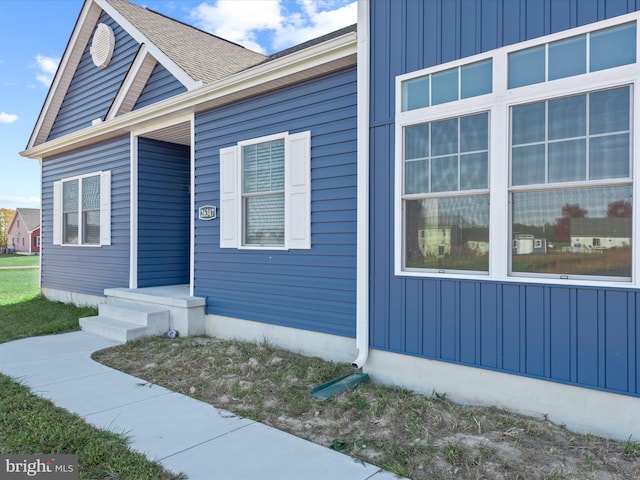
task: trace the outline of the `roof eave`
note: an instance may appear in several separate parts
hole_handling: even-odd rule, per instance
[[[27,150],[45,143],[76,70],[82,55],[90,39],[101,12],[104,11],[120,25],[138,42],[147,46],[147,51],[190,91],[201,87],[203,83],[192,78],[165,54],[151,43],[144,35],[113,7],[105,0],[85,0],[85,1],[50,88],[27,145]]]
[[[24,157],[40,159],[99,141],[129,133],[133,127],[139,128],[145,124],[152,123],[162,117],[179,116],[191,112],[201,111],[320,75],[351,66],[356,65],[356,32],[351,32],[345,35],[274,60],[260,64],[203,87],[182,94],[55,139],[26,149],[19,154]]]

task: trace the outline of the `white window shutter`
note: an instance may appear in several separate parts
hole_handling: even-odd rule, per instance
[[[239,181],[238,176],[239,170],[238,147],[234,146],[220,149],[220,248],[238,248],[239,244],[240,209],[239,188]]]
[[[285,246],[290,249],[311,249],[311,132],[307,131],[287,136],[287,154],[285,162],[285,180],[286,184],[285,191]]]
[[[100,245],[111,245],[111,171],[101,171],[100,198]]]
[[[62,194],[62,181],[55,181],[53,184],[53,245],[62,245],[62,207],[63,203]]]

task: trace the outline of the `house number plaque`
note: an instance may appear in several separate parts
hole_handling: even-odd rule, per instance
[[[202,220],[212,220],[217,218],[217,206],[206,205],[205,206],[201,206],[199,209],[199,219]]]

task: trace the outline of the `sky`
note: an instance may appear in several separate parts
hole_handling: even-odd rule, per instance
[[[40,208],[40,166],[37,160],[22,157],[18,154],[25,149],[48,92],[50,85],[84,2],[80,0],[0,0],[0,117],[0,208]],[[130,0],[136,3],[264,54],[270,54],[357,22],[356,0]]]

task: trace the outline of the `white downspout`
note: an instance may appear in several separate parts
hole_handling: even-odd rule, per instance
[[[357,254],[356,317],[356,348],[358,352],[357,358],[352,362],[352,366],[359,369],[367,362],[369,346],[369,102],[370,77],[369,0],[358,0],[357,50],[357,198]]]

